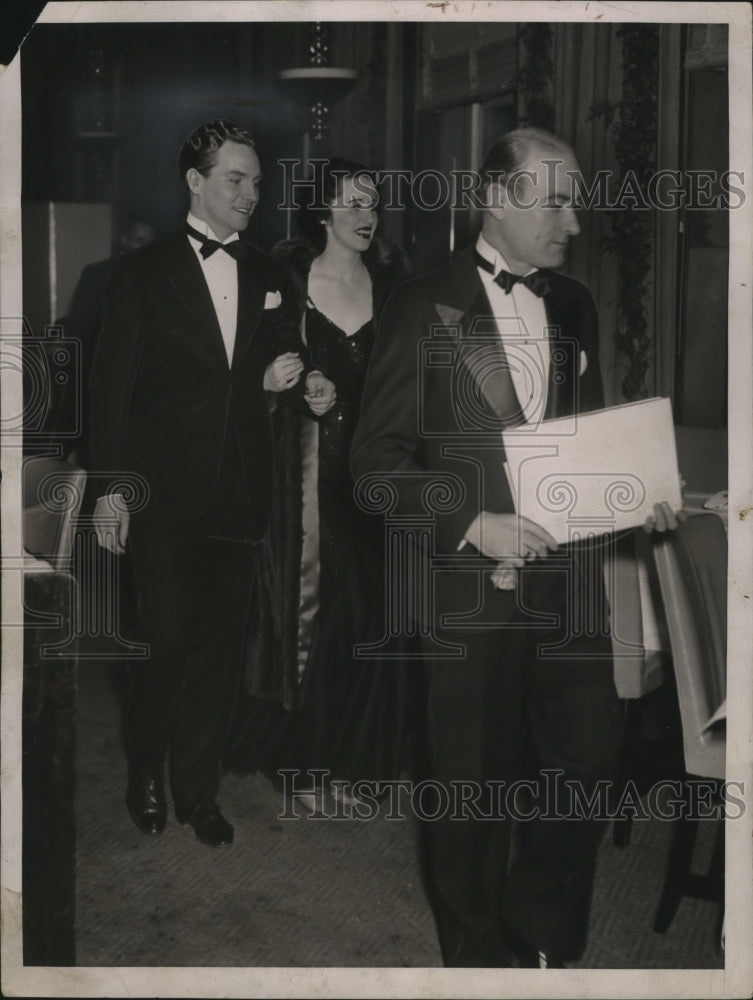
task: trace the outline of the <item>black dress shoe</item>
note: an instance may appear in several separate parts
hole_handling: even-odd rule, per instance
[[[126,804],[132,818],[141,831],[145,834],[152,837],[161,835],[165,829],[167,812],[165,794],[161,783],[142,772],[131,772],[126,795]]]
[[[233,844],[234,831],[233,827],[222,815],[218,807],[214,802],[207,804],[201,804],[188,811],[182,811],[176,808],[176,817],[182,825],[189,825],[193,828],[197,838],[202,843],[211,847],[229,847]]]

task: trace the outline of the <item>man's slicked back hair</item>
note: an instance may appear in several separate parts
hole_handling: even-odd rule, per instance
[[[527,127],[513,130],[502,136],[489,150],[481,167],[482,186],[492,183],[502,183],[523,169],[532,148],[540,149],[547,158],[556,159],[564,153],[572,155],[572,149],[564,140],[542,129]]]
[[[255,149],[253,137],[247,130],[230,121],[220,119],[208,122],[196,128],[186,139],[181,148],[178,160],[178,168],[182,184],[188,189],[186,178],[187,171],[193,168],[206,177],[215,162],[218,151],[224,143],[230,141]]]

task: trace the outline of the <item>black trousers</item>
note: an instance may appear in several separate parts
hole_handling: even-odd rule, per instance
[[[130,765],[158,779],[163,775],[169,750],[171,785],[175,807],[183,811],[214,799],[220,784],[220,748],[230,725],[239,683],[242,647],[255,571],[257,547],[254,543],[208,536],[195,526],[165,526],[133,519],[129,536],[139,600],[138,624],[132,638],[149,645],[149,659],[131,662],[131,696],[126,720]]]
[[[431,776],[446,789],[451,808],[443,817],[424,824],[431,887],[445,966],[509,966],[513,941],[566,958],[576,958],[584,948],[597,850],[605,821],[573,818],[573,795],[566,782],[576,782],[583,801],[593,794],[597,782],[615,778],[621,739],[621,714],[614,684],[611,644],[606,627],[598,634],[579,633],[568,625],[565,604],[556,627],[542,627],[518,612],[505,627],[465,633],[455,629],[440,632],[440,638],[465,645],[463,658],[431,662],[427,722]],[[473,804],[457,809],[459,787],[481,789]]]

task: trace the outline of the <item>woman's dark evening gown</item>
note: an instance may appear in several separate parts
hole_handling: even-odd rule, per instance
[[[372,319],[349,336],[307,300],[305,330],[312,363],[336,384],[337,404],[317,421],[281,405],[275,412],[279,473],[278,490],[301,494],[291,511],[278,510],[262,567],[258,601],[254,602],[247,654],[251,694],[244,694],[226,757],[229,768],[238,772],[261,771],[274,779],[280,768],[327,769],[333,779],[391,779],[399,774],[405,758],[407,732],[415,727],[421,696],[422,664],[403,657],[415,647],[403,637],[385,642],[384,524],[381,516],[361,510],[356,500],[348,461],[375,333]],[[354,649],[369,644],[380,645],[379,655]],[[295,590],[294,600],[280,601],[280,590]],[[277,664],[270,684],[268,665],[273,659]],[[297,677],[285,683],[294,661]],[[269,622],[277,624],[273,635]]]

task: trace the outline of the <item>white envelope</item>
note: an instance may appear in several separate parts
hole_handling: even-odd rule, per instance
[[[652,514],[655,502],[667,501],[675,511],[682,506],[681,483],[677,463],[674,429],[670,399],[653,398],[572,417],[543,421],[536,427],[511,428],[502,432],[507,461],[506,470],[517,513],[542,525],[561,544],[586,537],[639,526]]]

